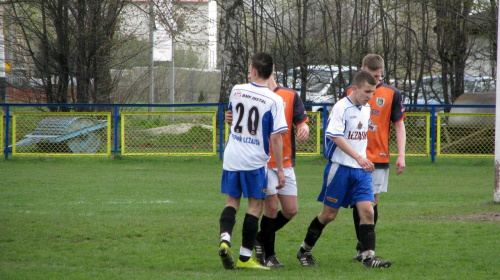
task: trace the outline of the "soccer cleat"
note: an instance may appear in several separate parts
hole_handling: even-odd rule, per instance
[[[254,247],[255,251],[255,256],[257,260],[261,265],[265,265],[265,261],[266,259],[263,244],[258,241],[257,240]]]
[[[370,258],[368,258],[363,260],[363,266],[367,268],[389,268],[392,264],[392,262],[390,261],[379,260],[378,258],[374,257]]]
[[[353,258],[353,261],[358,261],[358,262],[362,261],[362,255],[361,251],[358,250],[356,254]]]
[[[317,267],[316,262],[316,261],[314,257],[312,256],[311,252],[307,251],[303,253],[302,254],[300,250],[299,251],[297,254],[297,258],[303,266]]]
[[[361,242],[360,244],[359,240],[356,246],[356,251],[357,251],[356,255],[353,257],[353,261],[356,261],[361,262],[363,258],[362,253],[361,246]]]
[[[277,259],[276,255],[272,255],[266,259],[265,266],[272,268],[282,268],[285,266]]]
[[[219,255],[221,258],[222,263],[224,268],[227,269],[234,269],[235,265],[235,262],[231,254],[231,250],[229,246],[226,242],[221,242],[220,246],[219,247]]]
[[[262,265],[258,263],[258,261],[253,258],[250,258],[248,261],[244,262],[240,260],[237,261],[236,266],[237,269],[255,269],[268,270],[271,268]]]

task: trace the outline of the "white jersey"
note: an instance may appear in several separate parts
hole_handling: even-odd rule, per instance
[[[349,97],[344,97],[335,104],[329,117],[327,127],[325,134],[325,138],[326,147],[325,156],[335,163],[354,168],[362,168],[355,159],[348,155],[335,145],[332,139],[335,137],[344,137],[352,148],[358,152],[361,155],[366,158],[367,138],[367,132],[371,124],[370,117],[370,106],[367,104],[363,106],[357,106],[353,104]]]
[[[229,171],[241,171],[254,170],[260,168],[265,167],[269,160],[270,136],[271,134],[287,132],[288,128],[285,116],[283,99],[278,95],[269,90],[267,87],[252,83],[234,86],[229,97],[229,109],[232,110],[232,121],[229,138],[224,153],[223,169]]]

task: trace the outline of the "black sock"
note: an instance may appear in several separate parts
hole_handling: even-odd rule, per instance
[[[376,240],[375,229],[374,231],[375,225],[373,224],[361,224],[360,227],[360,233],[361,251],[363,252],[369,250],[375,250],[375,244]]]
[[[243,262],[249,261],[248,260],[252,257],[248,256],[244,256],[240,255],[239,257],[239,261],[240,260]]]
[[[257,233],[258,229],[259,218],[254,216],[247,213],[245,216],[243,224],[242,235],[242,247],[244,247],[248,249],[253,250],[255,243]]]
[[[320,237],[325,226],[325,225],[319,222],[318,217],[315,217],[312,221],[309,227],[305,238],[304,241],[308,246],[313,247],[315,246],[315,244]],[[300,251],[305,251],[302,247]]]
[[[230,236],[231,235],[235,224],[236,222],[236,209],[230,206],[226,206],[223,210],[221,214],[219,222],[220,224],[220,234],[224,233],[222,232],[228,232]]]
[[[282,212],[283,211],[279,211],[276,218],[275,217],[274,226],[274,232],[276,232],[278,231],[286,225],[290,220],[285,217]]]
[[[273,230],[274,228],[274,223],[275,219],[274,218],[270,218],[264,215],[263,216],[260,225],[260,230],[258,233],[257,237],[257,241],[258,241],[263,245],[266,256],[270,256],[272,254],[270,246],[271,247],[273,247],[272,251],[274,251],[274,243],[275,235]]]
[[[267,240],[265,243],[264,247],[266,258],[269,256],[275,255],[275,246],[276,232],[278,231],[286,225],[290,220],[283,216],[282,211],[279,211],[276,218],[272,219],[272,232],[270,232]]]
[[[378,204],[376,204],[373,209],[374,209],[374,225],[378,224],[377,223],[378,217]]]
[[[360,218],[358,210],[355,204],[352,208],[353,210],[353,220],[356,233],[356,235],[358,242],[356,248],[356,250],[359,250],[360,244],[360,235],[359,230]]]

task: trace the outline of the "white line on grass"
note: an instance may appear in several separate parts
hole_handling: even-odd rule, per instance
[[[160,200],[158,201],[132,201],[114,202],[106,202],[106,204],[158,204],[171,203],[171,201],[169,200]]]

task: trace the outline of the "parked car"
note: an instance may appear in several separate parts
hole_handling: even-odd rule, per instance
[[[484,77],[473,77],[474,82],[473,86],[471,90],[464,92],[467,93],[491,93],[496,91],[496,82],[494,78],[492,77],[486,76],[482,76]]]
[[[341,95],[345,87],[349,85],[351,75],[349,75],[350,71],[354,75],[358,68],[354,67],[342,66],[340,70],[338,66],[318,65],[310,65],[308,68],[308,74],[306,86],[306,103],[329,103],[333,104]],[[296,90],[301,91],[300,67],[295,68],[296,74],[295,84],[293,77],[293,69],[288,70],[285,76],[278,80],[283,85],[286,78],[287,86]],[[315,112],[323,110],[323,106],[312,106],[311,111]],[[328,106],[326,110],[330,110],[332,106]],[[338,74],[342,72],[342,76]]]
[[[409,94],[405,94],[405,103],[409,104],[426,105],[446,104],[441,82],[442,76],[428,76],[423,78],[421,86],[417,89],[417,84],[415,83],[411,91],[411,97],[418,93],[418,97],[416,103],[411,99]],[[495,79],[490,77],[464,77],[464,93],[494,92],[496,87]]]

